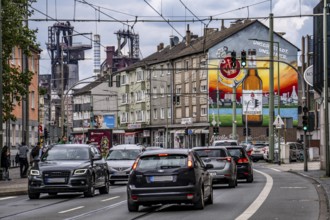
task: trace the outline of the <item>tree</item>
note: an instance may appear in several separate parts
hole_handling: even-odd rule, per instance
[[[32,50],[38,51],[38,46],[36,43],[36,35],[37,30],[30,30],[25,24],[25,19],[32,15],[34,11],[29,11],[28,8],[35,0],[1,0],[2,12],[2,30],[3,58],[2,63],[3,67],[3,71],[2,75],[3,79],[3,120],[16,120],[16,116],[12,114],[16,103],[20,103],[22,101],[22,97],[24,97],[30,92],[26,89],[30,85],[33,73],[32,72],[23,70],[12,65],[11,64],[10,59],[18,59],[12,56],[13,48],[18,48],[30,58]],[[17,102],[13,102],[14,99]]]

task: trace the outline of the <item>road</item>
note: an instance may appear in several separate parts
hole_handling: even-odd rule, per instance
[[[0,218],[9,220],[18,219],[34,219],[98,219],[125,220],[130,219],[153,220],[178,219],[182,220],[219,219],[227,220],[232,219],[290,219],[309,220],[318,219],[319,213],[319,198],[316,189],[309,179],[303,177],[296,174],[263,167],[257,164],[255,166],[255,181],[251,183],[239,182],[238,186],[234,189],[229,188],[225,185],[216,185],[214,189],[214,204],[206,206],[204,210],[195,210],[190,206],[182,206],[174,205],[147,207],[141,207],[138,213],[129,213],[126,204],[126,190],[125,183],[118,185],[112,186],[109,195],[97,195],[92,198],[85,198],[80,194],[61,194],[57,196],[49,196],[46,194],[42,194],[40,200],[29,200],[27,195],[0,198]]]

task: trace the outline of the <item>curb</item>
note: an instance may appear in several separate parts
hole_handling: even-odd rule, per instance
[[[8,191],[4,192],[0,192],[0,197],[11,196],[25,195],[27,194],[27,190],[23,189],[25,190]]]
[[[298,175],[311,180],[315,182],[317,185],[317,186],[313,184],[318,194],[319,198],[319,210],[320,208],[319,215],[319,219],[322,220],[329,220],[330,218],[330,214],[329,210],[330,210],[329,196],[327,191],[320,181],[319,180],[319,179],[313,177],[297,171],[290,170],[286,172],[289,172]],[[326,203],[325,204],[325,206],[324,206],[322,202]]]

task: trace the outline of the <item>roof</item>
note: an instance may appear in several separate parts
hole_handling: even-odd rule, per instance
[[[159,149],[161,150],[156,150],[144,151],[141,156],[149,156],[161,154],[175,154],[188,155],[188,154],[190,150],[188,149]]]
[[[120,144],[122,145],[117,145],[112,147],[111,150],[127,149],[142,149],[142,146],[134,144]]]
[[[86,93],[89,94],[91,93],[91,89],[92,89],[101,84],[105,82],[106,78],[106,76],[102,76],[104,77],[97,78],[95,81],[91,82],[84,86],[80,88],[76,89],[71,89],[74,91],[73,96],[76,96],[86,94]]]

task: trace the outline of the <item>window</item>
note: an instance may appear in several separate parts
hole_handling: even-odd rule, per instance
[[[136,74],[136,78],[137,82],[144,80],[143,73],[143,71],[137,71]]]
[[[144,94],[142,90],[141,90],[137,92],[136,93],[136,101],[139,102],[143,101]]]
[[[33,55],[31,57],[31,71],[34,72],[35,70],[35,59]]]
[[[170,63],[167,63],[167,74],[170,74],[171,73],[170,68]]]
[[[192,93],[196,93],[197,91],[197,89],[196,82],[193,82],[192,85]]]
[[[190,107],[186,106],[185,109],[185,116],[188,117],[189,117],[190,113],[189,115],[190,109]]]
[[[205,106],[201,106],[201,116],[206,116],[207,114],[207,107]]]
[[[160,87],[161,98],[162,97],[164,97],[165,89],[163,85]]]
[[[162,65],[160,65],[160,76],[164,76],[164,66]]]
[[[127,75],[122,75],[121,78],[121,85],[126,85],[128,83],[128,79]]]
[[[147,109],[145,117],[147,121],[150,120],[150,111],[148,110]]]
[[[122,94],[122,99],[121,103],[124,104],[128,103],[128,95],[129,94],[126,93]]]
[[[169,85],[167,85],[167,95],[170,96],[171,96],[171,86]]]
[[[157,72],[155,68],[153,68],[153,77],[157,77]]]
[[[201,85],[201,89],[199,90],[204,91],[208,90],[207,89],[207,86],[205,85]]]
[[[188,71],[189,65],[189,60],[185,60],[184,63],[184,67],[185,71]]]
[[[189,89],[190,89],[189,83],[185,83],[185,91],[186,93],[190,93]]]
[[[143,118],[143,114],[144,116],[143,111],[139,110],[137,111],[136,112],[136,121],[138,122],[142,122],[144,117]]]
[[[154,109],[153,112],[153,119],[157,119],[157,109]]]
[[[134,118],[134,112],[131,112],[130,115],[130,122],[132,123],[136,122],[134,120],[135,116]]]
[[[34,109],[35,109],[35,92],[33,91],[31,91],[31,108]]]
[[[153,87],[153,98],[157,98],[157,87]]]
[[[128,119],[128,113],[127,112],[123,112],[121,115],[121,119],[120,117],[121,121],[120,119],[121,123],[127,123],[128,122],[127,117]]]
[[[177,87],[176,90],[176,94],[179,95],[181,94],[181,87]]]
[[[161,108],[160,111],[160,118],[163,119],[165,118],[165,112],[164,108]]]
[[[167,108],[167,117],[170,118],[171,118],[171,108]]]
[[[150,100],[150,89],[147,89],[146,92],[146,100]]]

